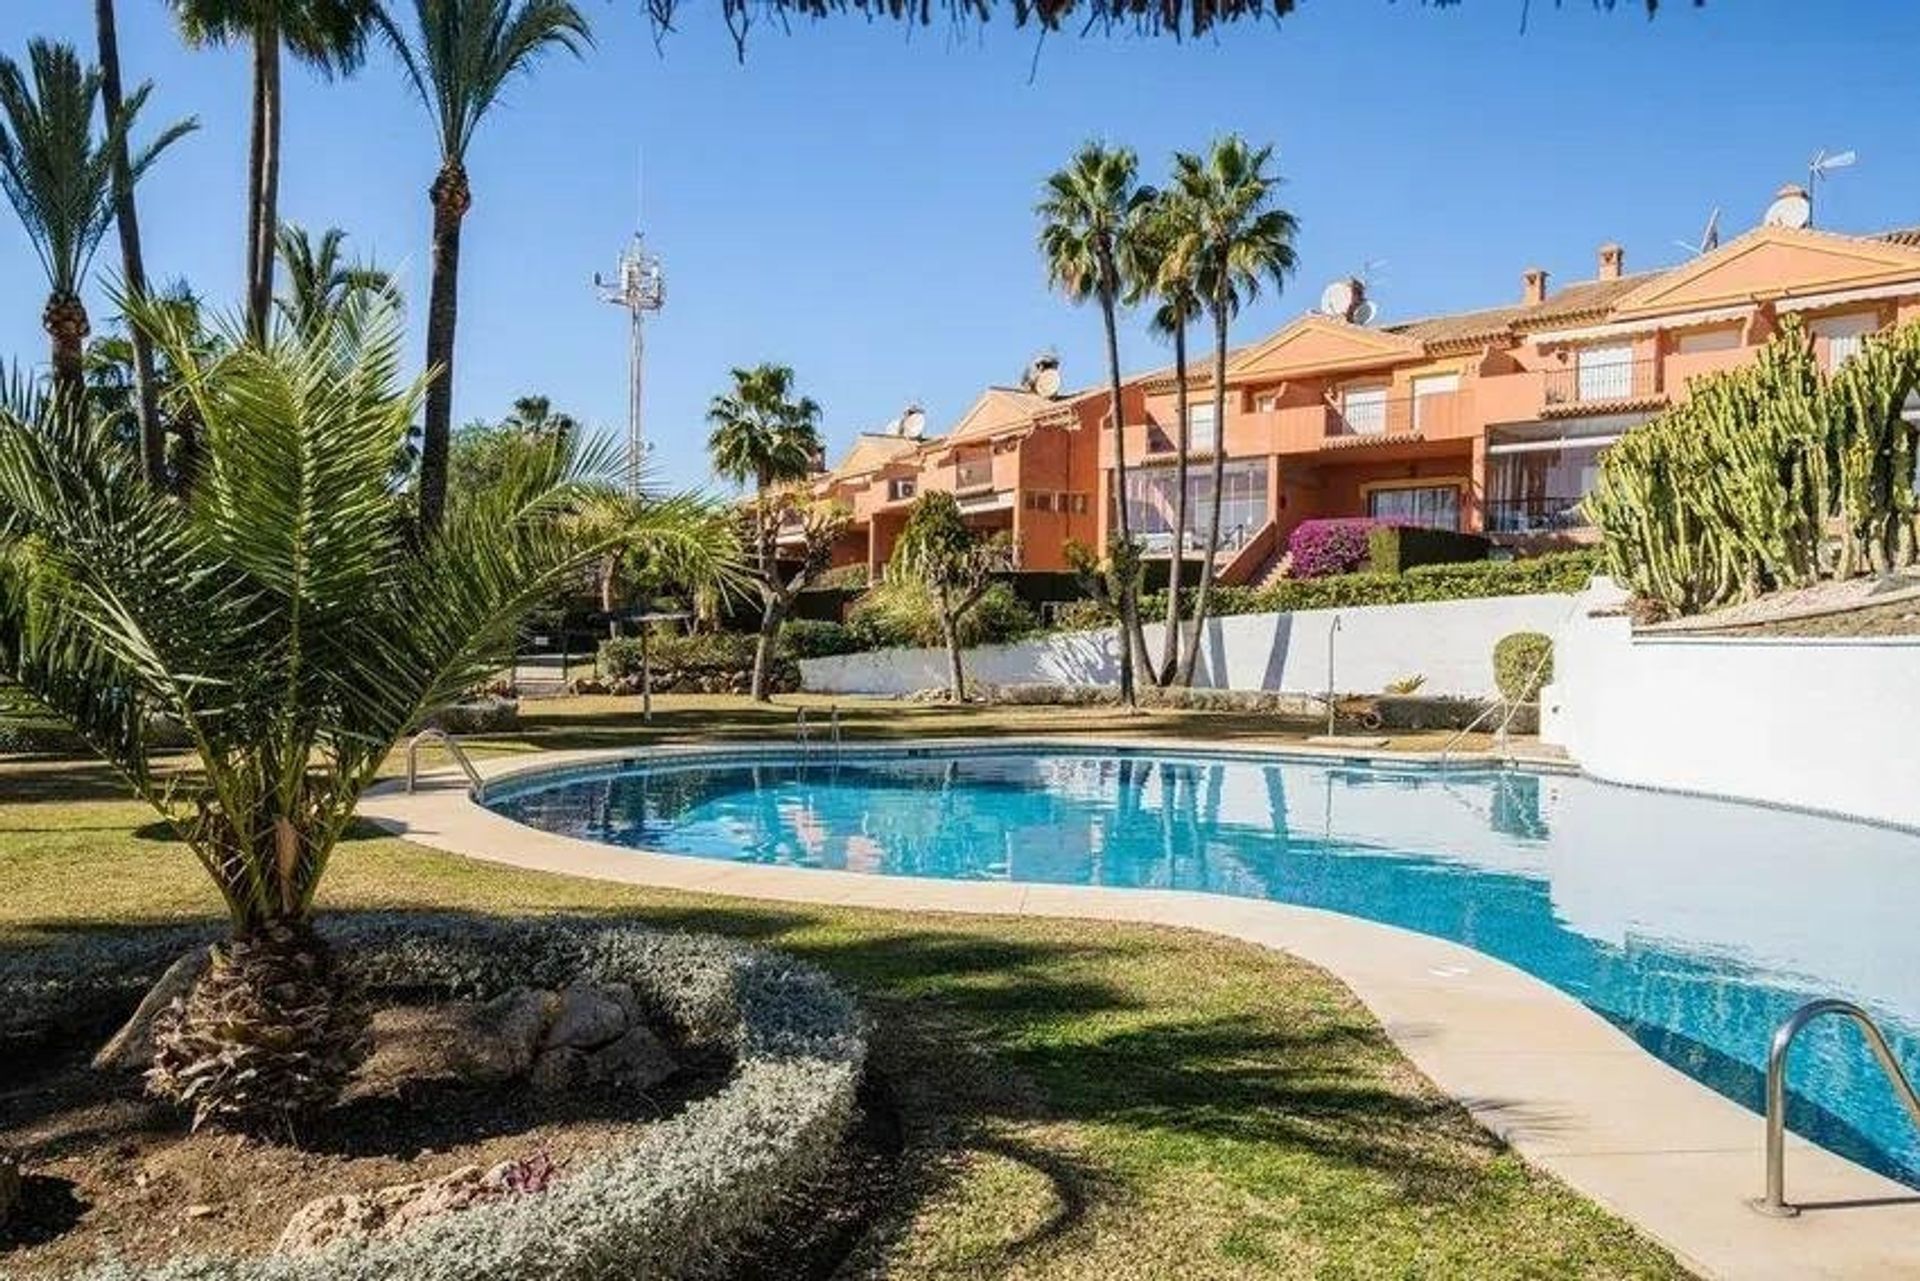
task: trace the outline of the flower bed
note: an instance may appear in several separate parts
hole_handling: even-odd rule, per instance
[[[765,1222],[832,1158],[852,1114],[866,1047],[855,1006],[821,973],[778,954],[713,938],[582,921],[500,922],[436,916],[379,915],[331,921],[326,930],[355,975],[372,989],[433,990],[450,996],[489,997],[521,985],[628,984],[647,1009],[694,1044],[723,1046],[736,1064],[725,1086],[540,1191],[441,1215],[398,1237],[345,1240],[316,1253],[245,1258],[184,1258],[145,1270],[110,1262],[84,1275],[95,1281],[325,1281],[483,1276],[553,1278],[684,1275],[722,1255],[730,1244]],[[158,972],[193,935],[170,933],[167,937],[99,945],[89,939],[39,950],[0,981],[0,1002],[8,1012],[0,1032],[23,1033],[59,1003],[84,994],[131,994]]]

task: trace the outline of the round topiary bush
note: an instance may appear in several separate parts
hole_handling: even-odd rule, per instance
[[[1541,689],[1553,680],[1553,643],[1551,638],[1540,632],[1517,632],[1506,636],[1497,642],[1493,652],[1494,673],[1497,687],[1503,698],[1514,703],[1531,703],[1537,701]]]
[[[376,914],[328,921],[322,929],[354,981],[368,991],[420,990],[484,999],[524,986],[559,987],[575,982],[628,985],[651,1014],[693,1044],[724,1047],[735,1066],[724,1087],[540,1190],[437,1216],[398,1236],[344,1239],[314,1253],[178,1259],[150,1268],[110,1262],[82,1275],[93,1281],[422,1281],[458,1276],[541,1278],[676,1277],[708,1267],[733,1243],[768,1221],[831,1161],[852,1117],[867,1045],[855,1005],[822,973],[782,955],[716,938],[570,919],[520,923],[440,916]],[[110,942],[96,954],[87,941],[50,947],[0,981],[1,1029],[78,992],[135,992],[176,954],[183,935],[171,932],[163,942]]]

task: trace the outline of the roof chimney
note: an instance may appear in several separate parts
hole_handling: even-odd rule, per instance
[[[1530,267],[1523,274],[1523,302],[1528,305],[1537,305],[1545,300],[1548,277],[1548,273],[1542,268]]]
[[[1624,261],[1624,250],[1618,243],[1609,242],[1600,246],[1598,253],[1598,279],[1603,281],[1620,279],[1623,273]]]

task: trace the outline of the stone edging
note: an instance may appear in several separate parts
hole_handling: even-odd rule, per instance
[[[1200,929],[1288,952],[1335,974],[1374,1013],[1397,1046],[1419,1069],[1521,1155],[1650,1234],[1703,1276],[1737,1278],[1875,1277],[1920,1273],[1920,1194],[1792,1135],[1788,1140],[1788,1192],[1809,1211],[1793,1221],[1764,1218],[1745,1203],[1761,1189],[1764,1127],[1761,1118],[1658,1060],[1586,1006],[1511,965],[1452,942],[1324,910],[1189,891],[945,881],[810,869],[752,866],[613,847],[526,828],[483,808],[441,774],[412,796],[391,782],[368,792],[360,812],[376,824],[417,844],[518,867],[710,895],[896,910],[1045,916],[1143,922]],[[482,762],[488,781],[570,767],[605,768],[623,760],[700,755],[705,748],[555,752]],[[1410,753],[1235,749],[1236,754],[1418,765]],[[1205,744],[1129,740],[1128,747],[1208,752]],[[1560,761],[1533,767],[1577,772]],[[747,750],[791,752],[791,743]],[[964,739],[917,745],[954,747]],[[1063,741],[1025,738],[1025,746]]]

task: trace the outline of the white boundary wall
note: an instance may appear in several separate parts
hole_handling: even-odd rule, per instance
[[[1196,686],[1298,693],[1324,692],[1328,686],[1329,638],[1333,643],[1333,687],[1340,692],[1377,692],[1396,679],[1420,674],[1422,695],[1479,697],[1494,692],[1491,652],[1499,638],[1516,631],[1558,632],[1576,609],[1576,596],[1534,595],[1414,604],[1230,616],[1208,622]],[[988,684],[1115,685],[1118,679],[1118,651],[1113,630],[1053,634],[1013,644],[978,647],[965,652],[967,678]],[[899,695],[947,685],[947,659],[941,649],[900,649],[800,661],[804,688],[815,692]],[[1146,627],[1150,651],[1159,654],[1163,626]]]
[[[1619,593],[1598,579],[1578,616],[1558,632],[1555,681],[1543,694],[1542,740],[1563,746],[1590,775],[1616,782],[1714,794],[1830,811],[1920,828],[1920,638],[1717,638],[1648,634],[1635,638],[1624,617],[1588,617],[1588,608],[1611,605]]]

